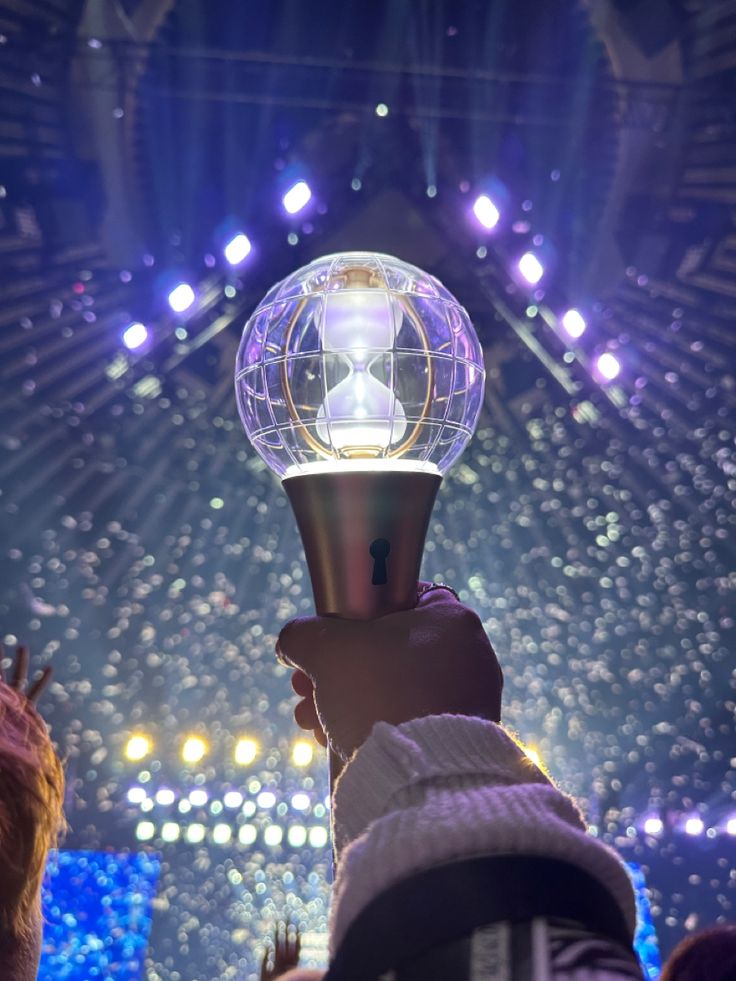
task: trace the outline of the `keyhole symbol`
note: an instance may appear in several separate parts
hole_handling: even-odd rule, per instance
[[[387,565],[386,560],[390,550],[390,542],[382,538],[378,538],[371,543],[369,550],[374,562],[372,581],[372,585],[384,585],[388,582]]]

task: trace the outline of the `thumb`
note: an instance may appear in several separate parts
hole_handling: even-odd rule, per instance
[[[313,680],[324,665],[325,651],[327,644],[327,625],[322,617],[303,617],[289,621],[280,631],[276,644],[276,653],[279,660],[286,666],[299,669]]]

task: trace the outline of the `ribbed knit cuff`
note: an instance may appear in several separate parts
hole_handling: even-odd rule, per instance
[[[333,806],[333,838],[338,858],[344,846],[363,832],[370,823],[392,809],[393,796],[409,787],[436,779],[445,782],[454,777],[484,776],[493,786],[509,786],[528,783],[550,784],[548,780],[501,726],[475,717],[440,715],[419,718],[395,727],[383,722],[376,723],[368,740],[357,750],[336,784]]]

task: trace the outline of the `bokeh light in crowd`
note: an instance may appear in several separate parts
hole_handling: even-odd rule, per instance
[[[123,332],[122,337],[123,342],[128,349],[134,350],[142,346],[147,340],[149,336],[148,330],[145,325],[139,322],[133,322],[127,326]]]
[[[477,197],[473,205],[473,213],[480,224],[485,228],[489,230],[495,228],[499,221],[500,217],[500,212],[488,195],[482,194]]]
[[[534,285],[538,284],[544,274],[544,268],[541,262],[533,252],[526,252],[520,258],[517,265],[520,273],[529,284]]]
[[[182,313],[188,310],[193,304],[196,298],[194,290],[190,284],[182,282],[170,290],[167,298],[169,305],[174,312],[178,313]]]
[[[155,797],[156,803],[163,806],[169,806],[175,802],[176,796],[174,791],[169,788],[161,788],[156,792]]]
[[[726,823],[726,832],[730,835],[736,836],[736,816],[729,818]]]
[[[284,209],[288,214],[293,215],[301,211],[308,203],[312,197],[312,192],[307,182],[303,180],[299,180],[288,189],[284,194],[282,200]]]

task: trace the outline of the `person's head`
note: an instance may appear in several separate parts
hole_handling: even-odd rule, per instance
[[[25,696],[7,685],[0,683],[0,868],[0,977],[12,977],[18,981],[36,977],[41,945],[42,922],[40,893],[48,852],[56,842],[64,823],[63,814],[64,779],[62,766],[54,750],[44,722]]]
[[[686,938],[677,946],[664,966],[660,981],[736,981],[736,925],[722,925],[707,929]]]

